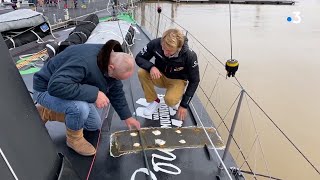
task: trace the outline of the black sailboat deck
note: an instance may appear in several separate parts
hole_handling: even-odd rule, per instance
[[[148,179],[148,171],[145,163],[143,151],[138,151],[135,153],[126,154],[119,157],[112,157],[110,154],[110,137],[112,133],[123,130],[128,130],[125,124],[119,117],[112,107],[109,107],[100,113],[103,120],[101,131],[91,132],[85,132],[85,138],[95,146],[97,147],[97,151],[96,156],[88,157],[81,156],[66,146],[65,139],[65,124],[57,122],[49,122],[45,125],[56,147],[56,151],[62,153],[70,161],[75,172],[79,175],[80,179],[105,180],[103,179],[122,180],[139,180]],[[146,150],[146,156],[150,172],[154,175],[152,179],[180,180],[190,180],[197,179],[208,180],[214,179],[217,174],[219,162],[213,149],[201,148],[190,148],[170,150]],[[144,96],[138,79],[137,72],[138,67],[136,67],[136,71],[129,80],[123,81],[126,97],[132,113],[139,107],[143,107],[143,105],[136,103],[137,100],[143,101]],[[160,127],[173,128],[178,127],[172,124],[174,117],[170,115],[170,120],[155,117],[151,119],[135,116],[140,122],[142,127]],[[195,95],[192,101],[192,105],[188,112],[187,118],[182,125],[184,127],[196,126],[200,127],[199,121],[196,116],[195,111],[200,111],[202,105],[196,95]],[[136,34],[135,44],[130,48],[135,56],[149,41],[148,36],[144,33]],[[17,50],[15,49],[10,52],[14,60],[21,54],[33,53],[40,50],[39,48],[27,48],[31,45],[26,45]],[[205,127],[214,127],[208,114],[202,113],[201,120]],[[32,74],[22,76],[28,90],[32,92]],[[69,31],[61,31],[53,33],[61,40],[67,37]],[[226,167],[232,167],[236,166],[229,154],[226,161]],[[161,110],[170,114],[169,108],[163,105]],[[220,178],[224,179],[230,179],[223,171]],[[157,93],[160,95],[166,92],[162,89],[157,89]],[[224,151],[218,150],[221,156]],[[139,32],[144,32],[138,26]]]

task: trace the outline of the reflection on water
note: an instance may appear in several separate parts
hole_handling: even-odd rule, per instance
[[[320,54],[319,50],[320,44],[320,2],[315,0],[305,0],[293,6],[253,5],[232,5],[233,57],[240,61],[240,68],[237,75],[247,92],[254,98],[289,137],[302,151],[319,170],[320,168],[320,144],[319,138],[320,116],[318,111],[320,96],[320,85],[318,75],[320,68]],[[307,164],[299,154],[252,102],[244,100],[236,130],[236,139],[242,142],[243,151],[251,157],[247,160],[253,164],[252,169],[258,173],[267,174],[266,165],[271,175],[283,179],[319,179],[319,175]],[[223,62],[230,58],[229,23],[228,5],[215,4],[211,5],[177,4],[162,3],[161,6],[164,14],[173,19],[187,29],[209,49]],[[230,85],[213,70],[207,68],[202,85],[209,95],[217,78],[219,83],[210,99],[225,118],[226,123],[230,127],[233,113],[226,114],[240,89]],[[214,120],[216,125],[220,123],[219,116],[211,105],[206,102],[204,97],[203,101]],[[295,11],[300,11],[302,20],[300,24],[295,24],[286,20],[288,16],[293,17]],[[237,161],[240,167],[244,160],[240,157],[237,149],[233,147],[233,156]],[[149,11],[154,11],[156,4],[146,4],[143,8],[147,16]],[[152,22],[157,22],[157,16],[147,18],[151,22],[143,21],[144,26],[151,26]],[[227,133],[222,124],[218,130],[226,141]],[[197,54],[200,60],[210,57],[209,61],[215,61],[213,57],[203,54]],[[262,151],[258,142],[252,148],[252,142],[257,142],[257,135],[261,141]],[[164,25],[159,28],[163,31],[169,25]],[[189,45],[195,49],[200,48],[193,44]],[[201,67],[203,72],[206,65],[202,63]],[[244,163],[242,168],[248,169]],[[172,24],[166,20],[165,23]],[[230,112],[234,112],[234,107]],[[267,163],[262,159],[267,159]]]

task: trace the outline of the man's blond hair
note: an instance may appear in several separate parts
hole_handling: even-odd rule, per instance
[[[169,29],[163,33],[161,40],[162,46],[163,44],[166,48],[173,49],[179,49],[183,46],[184,42],[184,36],[181,30],[174,28],[173,29]]]

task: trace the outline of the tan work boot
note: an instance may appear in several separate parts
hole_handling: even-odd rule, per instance
[[[46,123],[48,121],[52,121],[65,122],[65,115],[62,113],[58,113],[42,106],[43,105],[37,104],[36,107],[40,115],[40,116],[44,123]]]
[[[67,129],[66,135],[67,139],[67,146],[71,148],[75,151],[81,155],[86,156],[91,156],[95,154],[96,152],[96,150],[93,145],[88,142],[83,136],[83,129],[82,129],[75,131],[72,130],[68,128]]]

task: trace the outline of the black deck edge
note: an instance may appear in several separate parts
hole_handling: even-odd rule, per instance
[[[111,131],[112,120],[112,117],[115,112],[115,111],[112,105],[111,104],[108,108],[108,111],[105,117],[104,116],[103,124],[101,130],[103,131],[107,130],[105,131],[109,132]]]
[[[192,120],[196,126],[200,126],[198,124],[198,121],[194,114],[195,114],[195,110],[194,109],[190,107],[190,104],[188,109],[190,113],[190,115]],[[193,95],[196,96],[198,95]],[[194,96],[193,98],[195,98]]]
[[[61,160],[61,166],[59,175],[57,180],[81,180],[81,179],[78,174],[74,171],[70,162],[67,158],[67,157],[60,153],[59,152],[59,156]]]
[[[212,156],[210,149],[207,144],[205,144],[204,149],[207,156],[208,160],[212,160],[213,159]]]
[[[57,179],[60,168],[61,161],[54,144],[44,126],[27,88],[13,61],[8,48],[4,41],[2,35],[0,35],[0,52],[1,56],[0,67],[0,83],[2,84],[1,89],[0,98],[3,103],[0,103],[0,113],[1,115],[0,122],[3,126],[0,126],[0,143],[3,153],[12,167],[12,175],[8,174],[7,168],[0,170],[0,179],[12,179],[13,173],[20,179],[44,179],[49,180]],[[9,165],[7,164],[1,167],[9,167]],[[0,158],[0,164],[4,162]],[[3,174],[1,170],[6,170]]]

